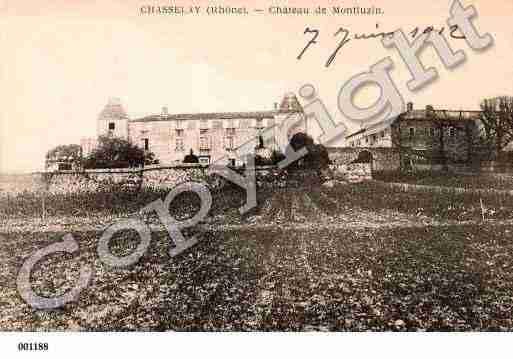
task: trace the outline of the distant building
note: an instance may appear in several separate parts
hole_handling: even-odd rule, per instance
[[[294,94],[290,93],[285,95],[278,107],[276,103],[274,110],[266,111],[177,114],[169,114],[167,107],[163,107],[161,113],[136,119],[129,119],[119,99],[111,99],[100,114],[97,120],[97,135],[113,136],[129,140],[143,149],[154,153],[160,164],[170,164],[181,163],[186,155],[192,150],[199,158],[201,163],[208,163],[219,160],[232,164],[240,160],[236,154],[245,143],[258,143],[258,138],[266,131],[266,146],[271,150],[283,148],[281,137],[274,133],[276,126],[286,119],[297,124],[287,132],[287,142],[296,132],[306,132],[306,118],[302,107]],[[97,146],[97,139],[83,139],[81,143],[85,157]]]
[[[463,162],[468,161],[473,147],[478,136],[478,127],[480,115],[480,111],[459,111],[434,109],[431,105],[421,110],[413,110],[413,103],[408,103],[407,111],[395,118],[368,126],[345,137],[349,147],[372,148],[398,148],[419,154],[419,160],[433,158],[440,152],[442,147],[447,158],[454,162]]]

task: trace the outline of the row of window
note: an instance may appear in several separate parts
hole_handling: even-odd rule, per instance
[[[370,140],[372,144],[378,141],[378,138],[384,138],[388,130],[383,130],[376,134],[372,134],[369,141],[369,136],[366,136],[364,139],[366,144],[368,144]],[[360,146],[363,144],[362,143],[361,139],[358,139],[358,140],[350,142],[350,146],[354,147],[356,143],[356,146]]]
[[[426,127],[422,129],[418,129],[411,127],[406,130],[405,128],[406,133],[410,139],[414,138],[417,134],[419,136],[421,135],[425,137],[433,137],[440,132],[437,128],[430,128]],[[384,138],[387,130],[382,131],[378,134],[374,134],[367,136],[363,138],[365,144],[374,143],[378,142],[378,138]],[[355,146],[362,146],[362,140],[358,138],[358,140],[350,142],[350,146],[354,147]],[[456,128],[452,126],[448,128],[450,137],[454,137],[456,133]]]
[[[200,151],[209,151],[211,148],[211,140],[210,136],[201,136],[199,139],[199,145]],[[233,150],[235,147],[235,136],[226,136],[224,142],[226,150]],[[177,137],[175,140],[175,151],[180,152],[184,152],[185,148],[184,137]],[[149,138],[143,139],[144,144],[144,148],[146,151],[150,150]]]
[[[195,128],[195,121],[181,120],[175,120],[175,129],[185,129],[184,125],[186,121],[189,125],[188,128]],[[208,120],[199,120],[199,129],[207,129],[211,128],[209,125]],[[262,129],[264,128],[264,119],[260,118],[256,118],[254,127]],[[240,128],[248,128],[253,126],[251,124],[252,120],[241,120],[240,124]],[[212,120],[212,128],[223,128],[222,120]],[[232,128],[235,129],[236,125],[234,120],[228,120],[228,128]]]
[[[176,132],[180,131],[183,133],[184,129],[183,124],[183,120],[177,120],[176,123]],[[255,128],[259,130],[263,130],[264,128],[263,119],[257,119]],[[201,120],[200,123],[200,131],[207,131],[209,127],[205,120]],[[110,131],[114,131],[116,126],[114,122],[109,122],[108,125],[108,130]],[[235,132],[235,127],[230,127],[225,130]],[[234,126],[232,122],[231,126]],[[223,126],[219,126],[220,129]]]
[[[228,136],[235,136],[236,132],[236,128],[226,128],[225,131],[225,135]],[[176,137],[183,137],[185,132],[184,131],[186,130],[182,129],[174,129]],[[207,134],[209,130],[207,129],[200,129],[200,135]],[[257,128],[258,131],[260,131],[264,129],[263,127],[261,128]]]
[[[416,129],[412,127],[411,126],[408,130],[408,134],[410,138],[414,138],[416,134],[422,135],[428,137],[434,137],[436,133],[437,135],[439,130],[435,128],[431,127],[432,128],[425,127],[427,128],[423,128],[423,132],[421,129]],[[451,126],[450,128],[449,126],[449,136],[454,137],[456,132],[456,128]]]

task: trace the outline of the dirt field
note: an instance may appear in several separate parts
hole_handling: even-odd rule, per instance
[[[81,215],[64,215],[62,205],[49,206],[49,216],[42,222],[36,211],[22,210],[33,199],[27,198],[12,203],[15,207],[3,208],[0,284],[0,330],[290,330],[297,331],[322,330],[513,330],[511,311],[513,303],[512,256],[513,215],[511,198],[491,196],[481,198],[487,205],[485,222],[478,198],[468,194],[441,195],[424,192],[413,195],[371,183],[361,185],[290,189],[259,193],[259,207],[248,215],[240,216],[235,209],[243,200],[237,192],[215,196],[213,209],[205,222],[188,231],[188,235],[197,235],[201,242],[174,258],[169,257],[169,238],[155,218],[150,218],[153,242],[137,264],[123,270],[110,268],[100,261],[96,247],[103,228],[117,220],[137,212],[135,206],[125,204],[125,210],[116,212],[107,205]],[[33,270],[33,287],[40,295],[55,296],[70,290],[78,277],[80,266],[89,265],[94,268],[94,279],[75,302],[52,311],[32,310],[17,293],[16,278],[23,261],[37,250],[60,240],[70,231],[81,247],[77,255],[54,254]],[[119,233],[111,246],[116,255],[127,255],[139,242],[134,232]]]

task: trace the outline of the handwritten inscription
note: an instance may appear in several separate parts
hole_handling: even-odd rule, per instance
[[[352,40],[361,40],[380,39],[393,36],[396,31],[382,32],[384,31],[365,33],[351,33],[350,30],[340,26],[339,29],[334,33],[333,37],[339,37],[340,39],[335,49],[328,58],[325,64],[326,68],[330,66],[343,46]],[[318,39],[320,32],[318,29],[311,29],[310,27],[306,27],[303,34],[306,35],[311,35],[311,37],[307,43],[297,56],[297,60],[301,60],[301,59],[307,50],[311,46],[318,43],[317,39]],[[441,35],[446,31],[446,27],[437,28],[430,26],[423,28],[417,26],[408,33],[414,39],[423,34],[427,34],[433,32],[437,32]],[[448,31],[451,38],[456,39],[465,39],[464,35],[459,33],[458,25],[452,25]],[[375,28],[379,28],[378,23]]]

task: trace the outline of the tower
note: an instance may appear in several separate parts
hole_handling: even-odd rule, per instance
[[[129,118],[124,109],[119,98],[110,98],[106,105],[99,115],[97,121],[97,136],[111,136],[121,138],[128,140],[129,139],[128,126],[128,122]]]
[[[283,152],[293,135],[299,132],[308,133],[307,125],[305,113],[295,94],[293,93],[287,93],[282,100],[275,118],[277,123],[276,124],[280,130],[275,137],[276,143]]]

